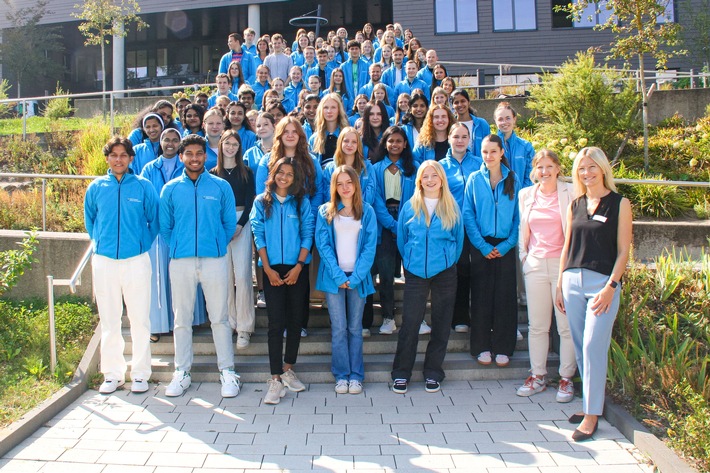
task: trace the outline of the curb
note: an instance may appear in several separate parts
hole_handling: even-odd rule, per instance
[[[604,412],[604,417],[613,425],[632,443],[645,455],[650,458],[659,471],[663,473],[698,473],[698,470],[690,466],[673,451],[661,440],[654,435],[622,407],[614,403],[607,398],[605,401]]]
[[[77,399],[88,390],[88,384],[91,377],[98,369],[100,350],[100,333],[97,327],[77,368],[72,381],[63,387],[57,392],[27,413],[21,418],[0,431],[0,458],[30,436],[41,427]]]

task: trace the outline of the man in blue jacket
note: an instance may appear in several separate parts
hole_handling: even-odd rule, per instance
[[[349,59],[341,64],[340,68],[343,72],[347,93],[350,103],[354,103],[355,97],[362,86],[364,86],[369,80],[368,63],[360,57],[361,53],[361,46],[359,42],[353,40],[348,43],[348,47]]]
[[[254,56],[242,46],[242,38],[240,34],[236,33],[231,33],[228,37],[228,41],[227,43],[230,50],[222,56],[219,64],[219,68],[218,72],[226,74],[228,73],[230,62],[235,61],[240,62],[244,78],[246,82],[251,83],[255,80],[256,70],[255,72]]]
[[[190,371],[193,360],[192,337],[192,322],[197,286],[201,283],[205,298],[210,321],[222,386],[221,393],[223,397],[235,397],[240,391],[239,377],[234,370],[234,351],[232,343],[232,331],[228,321],[227,297],[229,288],[228,283],[227,245],[235,235],[237,221],[234,196],[230,186],[226,181],[207,172],[205,168],[206,154],[206,139],[192,133],[181,141],[178,151],[185,167],[182,175],[166,184],[161,193],[160,202],[160,233],[168,246],[171,259],[169,268],[174,316],[175,371],[171,382],[166,389],[166,396],[181,396],[191,383]]]
[[[109,167],[108,174],[92,182],[87,189],[84,202],[85,224],[93,245],[92,272],[94,289],[99,310],[101,333],[101,370],[104,376],[104,381],[98,390],[103,394],[110,394],[125,383],[127,365],[124,355],[124,342],[121,332],[121,320],[124,302],[130,322],[132,342],[131,391],[137,393],[146,392],[151,374],[150,332],[151,266],[148,251],[158,232],[158,195],[148,180],[133,174],[129,166],[135,156],[130,140],[115,136],[102,148]]]

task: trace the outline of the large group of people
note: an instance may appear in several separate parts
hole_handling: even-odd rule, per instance
[[[114,137],[103,147],[110,172],[90,185],[85,198],[86,226],[94,246],[93,273],[102,331],[101,368],[105,379],[99,390],[108,395],[124,383],[127,368],[119,326],[124,300],[131,325],[133,356],[130,375],[132,392],[146,392],[151,372],[149,343],[172,331],[175,347],[175,371],[165,395],[180,396],[191,385],[192,327],[210,321],[224,398],[238,395],[241,385],[235,366],[234,333],[237,352],[249,346],[255,327],[255,307],[266,307],[270,378],[263,402],[276,405],[287,392],[307,389],[294,372],[302,336],[307,336],[310,287],[325,293],[332,334],[332,370],[337,394],[362,393],[365,376],[362,341],[374,331],[373,294],[378,292],[382,318],[379,334],[398,334],[391,375],[394,393],[408,392],[420,335],[429,334],[423,369],[425,391],[438,392],[445,377],[444,360],[451,331],[470,334],[470,354],[482,365],[508,366],[516,346],[519,289],[516,274],[521,273],[527,295],[531,373],[516,394],[528,397],[548,388],[546,364],[553,313],[561,341],[557,401],[568,402],[575,396],[572,378],[578,368],[583,377],[583,412],[569,419],[580,424],[574,436],[579,441],[593,436],[603,404],[607,354],[631,238],[630,203],[616,193],[608,160],[600,148],[583,148],[574,159],[571,187],[561,179],[561,163],[553,151],[534,147],[515,133],[517,113],[508,102],[500,102],[492,118],[497,130],[494,134],[487,120],[477,115],[466,90],[457,87],[433,49],[426,51],[410,31],[393,24],[377,32],[369,22],[351,40],[343,27],[322,39],[300,29],[290,49],[281,34],[257,38],[252,29],[228,35],[228,52],[221,58],[214,94],[178,95],[174,103],[162,99],[139,115],[129,137]],[[399,328],[395,321],[394,282],[404,278],[404,304]],[[430,322],[425,320],[428,299],[431,303]]]

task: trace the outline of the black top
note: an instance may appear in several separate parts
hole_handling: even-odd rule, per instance
[[[435,160],[438,161],[442,160],[446,155],[450,147],[450,146],[448,141],[444,141],[440,142],[435,142],[435,148],[434,146],[435,154]]]
[[[617,240],[620,203],[623,196],[611,191],[609,194],[601,198],[597,207],[592,215],[587,214],[587,196],[583,195],[573,201],[571,205],[572,215],[570,242],[565,269],[580,268],[588,269],[606,275],[611,275],[617,256]]]
[[[236,225],[246,226],[253,204],[255,196],[255,180],[251,169],[246,165],[246,179],[243,181],[235,167],[229,170],[224,169],[218,174],[215,170],[209,171],[213,174],[227,181],[231,186],[235,199],[235,206],[239,207],[243,206],[244,210]]]

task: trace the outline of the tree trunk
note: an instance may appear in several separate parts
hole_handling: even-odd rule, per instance
[[[106,88],[106,81],[105,58],[105,52],[104,35],[102,34],[100,46],[101,48],[101,56],[102,78],[102,108],[104,123],[106,120],[106,94],[105,96]]]
[[[645,82],[644,59],[642,53],[639,57],[639,74],[640,72],[639,82],[642,95],[642,114],[643,130],[644,152],[644,170],[647,174],[649,171],[649,165],[648,122],[648,96]]]

